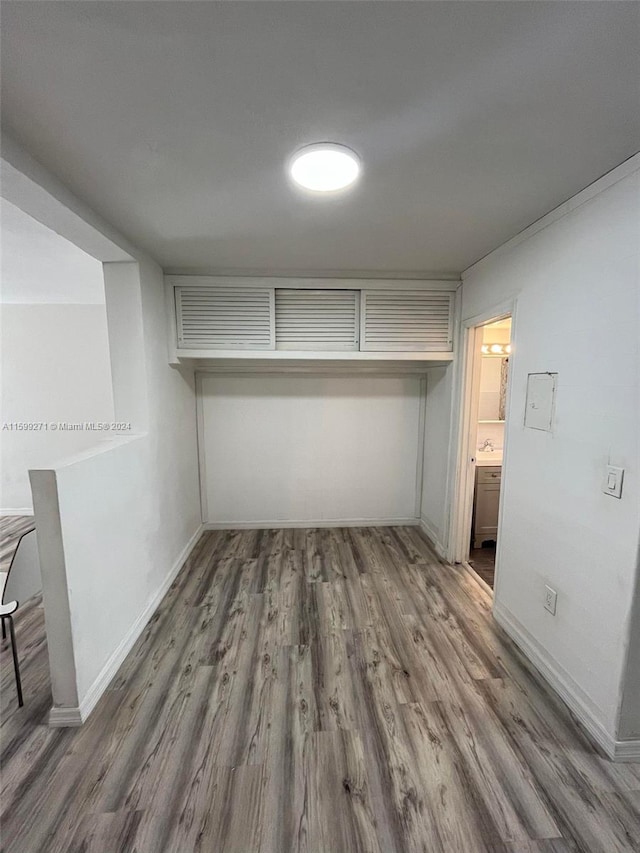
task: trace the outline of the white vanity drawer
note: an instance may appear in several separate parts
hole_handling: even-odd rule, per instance
[[[483,467],[477,467],[476,470],[477,481],[479,484],[484,483],[500,483],[501,477],[501,466],[485,466]]]

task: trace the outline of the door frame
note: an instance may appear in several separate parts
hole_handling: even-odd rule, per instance
[[[513,375],[514,358],[517,350],[515,343],[517,298],[496,305],[491,309],[462,321],[461,327],[460,366],[458,377],[456,398],[459,402],[459,412],[455,439],[452,443],[454,449],[453,460],[453,487],[452,514],[447,556],[448,562],[467,564],[469,555],[475,481],[477,420],[481,359],[482,328],[490,323],[511,317],[511,328],[510,381]],[[494,595],[497,589],[499,575],[498,570],[500,559],[500,522],[505,492],[504,486],[508,460],[508,432],[506,426],[511,420],[512,381],[508,382],[505,414],[505,437],[504,442],[497,542]]]

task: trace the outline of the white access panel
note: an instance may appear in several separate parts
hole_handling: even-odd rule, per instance
[[[417,472],[421,469],[421,380],[417,377],[250,375],[200,375],[199,384],[201,474],[205,522],[221,525],[274,525],[290,523],[405,521],[416,517]]]
[[[552,430],[558,373],[532,373],[528,375],[524,426],[531,428],[546,431]]]

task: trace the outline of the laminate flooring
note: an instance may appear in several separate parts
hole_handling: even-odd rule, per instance
[[[25,534],[35,529],[35,521],[33,516],[0,516],[0,573],[8,572],[17,546],[21,537]]]
[[[492,589],[494,588],[496,549],[495,544],[481,548],[471,549],[468,562],[473,569],[482,580]]]
[[[2,649],[2,850],[6,853],[259,853],[607,853],[640,850],[640,764],[615,765],[599,756],[560,702],[542,687],[515,647],[492,620],[490,599],[468,573],[441,562],[417,527],[304,530],[222,531],[204,533],[160,606],[85,725],[79,729],[49,729],[46,722],[51,701],[41,603],[33,598],[17,617],[26,705],[18,710],[8,647]]]

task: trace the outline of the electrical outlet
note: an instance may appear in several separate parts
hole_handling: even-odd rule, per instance
[[[553,589],[547,585],[545,585],[545,592],[544,605],[545,609],[551,613],[552,615],[556,615],[557,592]]]

